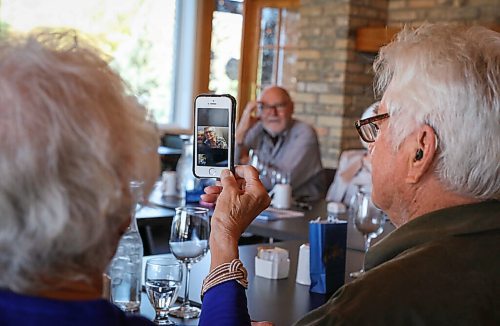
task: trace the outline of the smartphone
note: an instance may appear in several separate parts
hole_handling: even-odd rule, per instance
[[[193,172],[196,177],[201,178],[219,178],[223,169],[229,169],[234,172],[234,139],[236,104],[236,100],[230,95],[207,95],[203,94],[196,97],[194,104],[194,115],[195,119],[194,130],[194,139]]]

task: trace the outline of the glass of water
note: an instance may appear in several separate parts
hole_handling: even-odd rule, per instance
[[[186,273],[184,299],[183,303],[180,307],[170,310],[169,315],[186,319],[198,317],[201,311],[199,308],[190,305],[189,296],[189,278],[191,265],[199,261],[204,257],[208,250],[208,244],[210,229],[208,214],[208,209],[200,207],[177,207],[176,214],[172,223],[170,239],[169,243],[172,254],[186,266]]]
[[[176,301],[182,280],[182,264],[174,258],[163,257],[161,258],[151,258],[146,262],[145,273],[145,281],[148,297],[156,312],[154,322],[159,325],[176,325],[167,317],[169,307]]]

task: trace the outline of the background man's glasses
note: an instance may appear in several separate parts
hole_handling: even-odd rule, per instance
[[[282,112],[286,110],[288,106],[288,102],[278,103],[271,105],[260,102],[257,105],[259,111],[263,112],[264,111],[270,111],[275,109],[280,112]]]
[[[355,124],[358,133],[364,142],[370,143],[374,142],[377,137],[379,132],[379,128],[377,124],[375,124],[376,121],[380,121],[385,119],[389,117],[389,113],[384,113],[382,114],[376,115],[372,117],[356,121]]]

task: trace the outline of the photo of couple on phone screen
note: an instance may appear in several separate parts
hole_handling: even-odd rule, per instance
[[[205,108],[201,108],[198,112],[197,137],[197,163],[201,166],[223,166],[227,165],[228,155],[228,135],[229,131],[228,120],[228,112],[224,110]]]

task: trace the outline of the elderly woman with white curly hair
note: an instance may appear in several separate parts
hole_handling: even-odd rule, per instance
[[[392,43],[382,49],[374,65],[376,76],[376,89],[382,96],[380,106],[374,116],[358,121],[356,125],[361,137],[369,143],[372,165],[372,198],[398,228],[370,249],[365,258],[366,274],[339,289],[327,303],[302,318],[296,325],[500,325],[500,260],[498,256],[500,245],[500,79],[500,34],[482,27],[460,27],[441,24],[425,24],[416,30],[405,28]],[[218,202],[212,218],[211,246],[211,271],[205,282],[201,325],[211,325],[221,320],[230,324],[250,324],[245,302],[246,274],[238,257],[237,241],[239,234],[268,203],[269,199],[258,180],[258,174],[250,167],[237,167],[235,176],[229,171],[223,171],[220,186],[207,187],[203,200]],[[237,182],[244,178],[244,186]]]
[[[0,40],[0,312],[0,325],[151,325],[150,321],[138,316],[127,316],[108,301],[100,299],[102,290],[102,274],[113,255],[121,235],[129,224],[131,200],[128,184],[131,179],[143,179],[149,189],[158,173],[158,161],[155,155],[157,143],[156,133],[145,117],[145,112],[126,92],[122,82],[95,50],[82,45],[82,41],[73,34],[57,34],[46,33],[33,37],[14,39],[9,38]]]

